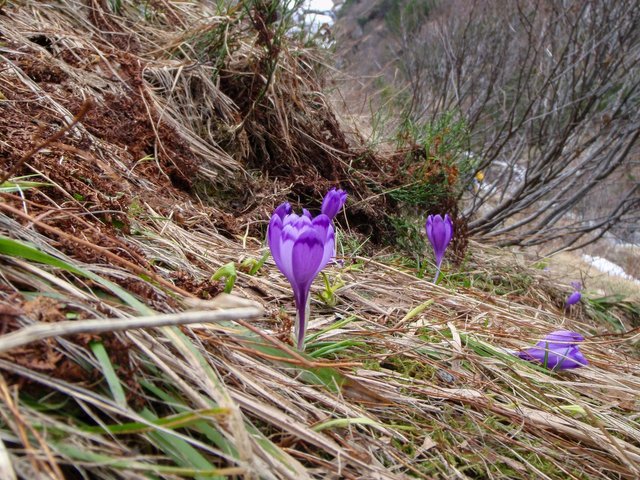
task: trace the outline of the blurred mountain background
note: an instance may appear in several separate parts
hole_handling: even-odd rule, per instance
[[[481,241],[525,247],[540,254],[571,250],[576,252],[565,259],[594,271],[612,269],[605,260],[618,264],[630,277],[640,278],[640,87],[640,7],[635,1],[554,2],[550,1],[500,2],[390,0],[368,1],[351,0],[335,4],[336,23],[331,27],[335,41],[337,81],[347,116],[370,142],[411,149],[423,148],[432,161],[446,161],[457,166],[461,208],[470,234]]]

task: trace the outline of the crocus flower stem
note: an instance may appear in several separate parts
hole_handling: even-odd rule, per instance
[[[441,266],[439,262],[436,266],[436,271],[435,276],[433,282],[435,284],[437,284],[438,279],[440,275],[440,272]]]
[[[307,328],[307,324],[310,314],[310,302],[311,298],[307,291],[300,295],[296,295],[295,301],[296,305],[296,319],[294,333],[298,350],[304,351],[305,345],[305,333]]]

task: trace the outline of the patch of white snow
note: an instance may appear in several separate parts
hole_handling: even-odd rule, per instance
[[[592,256],[584,254],[583,253],[582,257],[585,261],[593,266],[598,270],[611,276],[616,276],[620,277],[624,279],[630,280],[640,284],[640,280],[637,279],[630,275],[625,272],[623,268],[616,264],[604,258],[596,256]]]

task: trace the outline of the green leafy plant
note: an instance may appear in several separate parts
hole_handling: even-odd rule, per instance
[[[229,262],[221,267],[212,275],[211,280],[219,280],[223,278],[227,279],[225,282],[224,293],[231,293],[234,286],[237,278],[237,274],[234,262]]]
[[[469,149],[469,135],[465,120],[454,111],[444,113],[428,123],[420,123],[411,119],[409,113],[405,113],[405,118],[396,136],[397,147],[407,149],[404,161],[401,167],[398,181],[403,184],[399,187],[388,194],[396,200],[436,213],[440,213],[441,206],[452,207],[455,203],[457,198],[467,182],[471,180],[474,169],[474,160],[466,153]]]
[[[329,277],[325,272],[321,272],[323,279],[325,288],[318,295],[319,299],[327,305],[332,307],[337,304],[337,298],[335,294],[336,291],[345,285],[345,282],[341,278],[339,274],[334,278],[333,282],[330,281]]]
[[[413,262],[415,267],[418,268],[420,260],[426,254],[428,245],[426,236],[424,233],[424,225],[416,218],[412,218],[408,216],[390,216],[389,220],[394,230],[394,242],[400,250],[414,258]]]
[[[251,257],[244,259],[241,263],[239,269],[251,275],[256,275],[270,256],[270,252],[266,251],[259,260]]]
[[[99,341],[91,341],[89,346],[99,363],[103,374],[113,398],[121,407],[126,407],[127,403],[126,396],[122,385],[108,354],[103,342]]]
[[[588,297],[583,295],[583,298],[586,302],[589,308],[589,313],[597,319],[611,325],[617,331],[622,332],[626,330],[622,319],[626,317],[634,327],[640,326],[640,305],[625,299],[623,295],[618,294],[599,297]]]
[[[0,236],[0,254],[32,261],[48,265],[91,280],[116,296],[123,302],[142,314],[149,315],[153,314],[153,310],[148,307],[137,299],[130,293],[118,285],[90,271],[71,264],[66,261],[43,252],[28,244],[2,236]]]

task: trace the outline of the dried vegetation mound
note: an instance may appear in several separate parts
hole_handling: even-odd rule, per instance
[[[304,198],[318,194],[335,181],[353,189],[348,219],[372,224],[384,205],[358,201],[377,189],[374,158],[348,145],[315,80],[313,54],[289,41],[273,2],[149,2],[65,1],[0,3],[0,168],[0,478],[258,478],[275,479],[338,478],[638,478],[640,459],[639,401],[640,369],[633,327],[622,315],[613,317],[623,334],[591,321],[584,306],[565,314],[562,292],[540,273],[477,247],[441,287],[421,279],[399,254],[358,257],[361,245],[343,228],[339,236],[346,263],[328,268],[327,288],[313,302],[314,317],[305,355],[289,347],[293,307],[289,287],[270,261],[262,265],[263,246],[256,220],[264,220],[286,187]],[[519,349],[558,328],[576,329],[589,337],[583,348],[591,366],[569,373],[555,373],[512,356],[503,349]],[[219,295],[223,288],[210,274],[230,263],[235,297]]]

